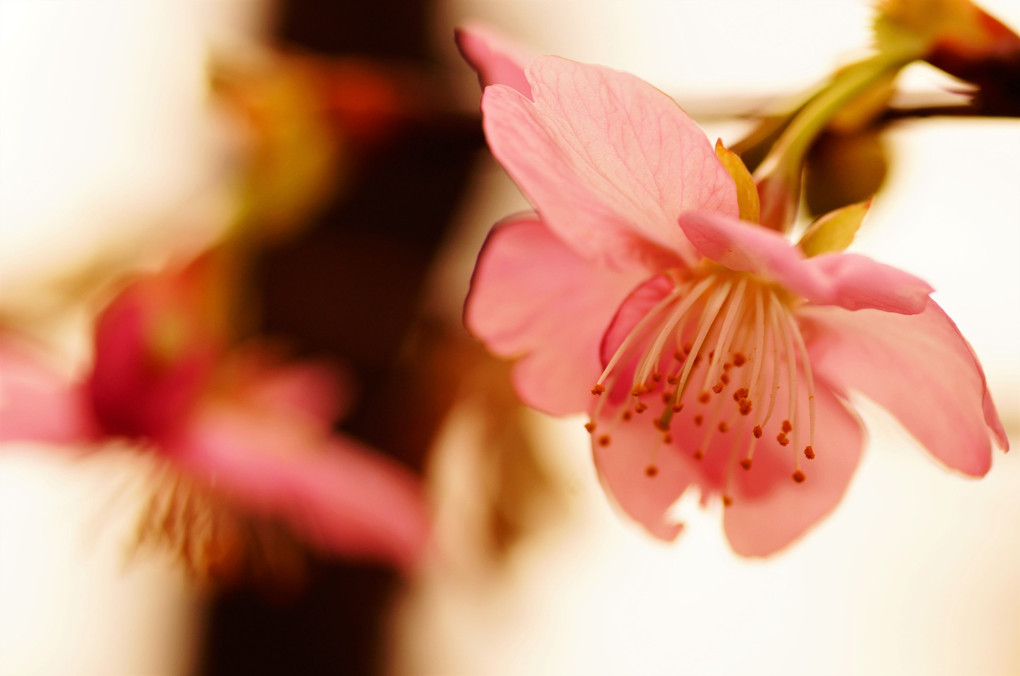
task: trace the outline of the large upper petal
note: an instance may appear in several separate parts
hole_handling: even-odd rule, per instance
[[[602,369],[599,358],[599,343],[619,304],[641,277],[640,273],[624,273],[601,267],[575,253],[532,214],[510,218],[494,227],[481,251],[472,279],[464,317],[467,328],[493,352],[503,357],[521,357],[514,370],[515,386],[523,401],[529,405],[555,415],[574,413],[586,410],[591,400],[590,390]]]
[[[888,312],[911,314],[922,312],[932,289],[927,283],[908,273],[857,254],[828,254],[809,258],[779,233],[757,225],[716,213],[698,212],[683,215],[678,221],[686,236],[702,255],[733,270],[752,273],[774,281],[818,304],[836,305],[851,310],[874,308]]]
[[[834,383],[860,392],[884,407],[941,462],[966,474],[982,477],[991,465],[991,434],[1002,448],[1008,448],[1008,441],[989,394],[983,371],[972,349],[953,322],[934,301],[929,300],[924,310],[916,315],[904,315],[865,310],[852,313],[835,308],[804,308],[801,317],[812,365]]]
[[[702,209],[737,216],[738,208],[734,182],[722,166],[703,132],[668,96],[638,78],[603,67],[586,65],[555,57],[537,57],[526,70],[534,101],[509,86],[487,87],[482,103],[484,129],[492,152],[525,193],[549,227],[574,250],[584,256],[623,268],[639,265],[655,270],[684,261],[691,263],[696,258],[675,220],[687,210]]]
[[[0,336],[0,441],[29,441],[60,444],[74,444],[96,439],[98,432],[84,388],[61,374],[48,363],[45,355],[23,341]]]
[[[462,55],[478,74],[480,83],[483,87],[494,84],[506,84],[531,99],[531,87],[523,68],[534,58],[521,48],[481,25],[473,23],[459,28],[455,32],[455,41]]]
[[[428,536],[428,514],[419,483],[404,468],[347,438],[323,436],[318,429],[280,416],[267,416],[257,409],[225,404],[206,405],[192,421],[183,437],[171,448],[165,449],[177,466],[247,513],[280,519],[310,543],[327,552],[385,560],[403,567],[412,566],[422,552]]]

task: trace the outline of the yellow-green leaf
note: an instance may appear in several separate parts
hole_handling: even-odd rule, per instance
[[[823,216],[815,221],[807,228],[798,245],[807,256],[814,256],[825,253],[840,252],[846,249],[852,242],[871,205],[871,200],[838,209]]]
[[[740,217],[743,220],[758,223],[760,219],[760,206],[758,193],[752,176],[738,155],[724,147],[720,138],[715,145],[716,154],[723,166],[733,179],[736,186]]]

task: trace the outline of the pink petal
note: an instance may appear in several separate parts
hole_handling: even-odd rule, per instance
[[[690,241],[702,255],[733,270],[753,273],[777,282],[815,303],[836,305],[849,309],[875,308],[889,312],[912,314],[922,311],[932,288],[926,283],[910,274],[855,254],[831,254],[808,258],[784,237],[775,231],[720,214],[700,212],[684,214],[680,219],[680,226]]]
[[[852,313],[831,308],[805,308],[801,316],[813,367],[839,386],[859,391],[887,409],[937,458],[948,466],[969,475],[982,477],[991,465],[991,433],[1002,448],[1008,448],[1008,442],[988,391],[983,371],[972,349],[952,321],[934,301],[930,300],[924,311],[913,316],[865,310]]]
[[[279,518],[314,545],[327,552],[388,561],[405,568],[413,565],[423,551],[428,535],[428,517],[420,486],[408,470],[346,438],[322,436],[283,418],[269,418],[241,407],[209,406],[194,421],[185,439],[174,449],[172,457],[181,468],[251,514]]]
[[[262,408],[277,414],[288,416],[295,415],[304,417],[308,422],[329,428],[347,409],[350,403],[350,384],[344,373],[334,365],[324,361],[293,363],[283,363],[279,354],[266,344],[250,344],[237,354],[230,365],[233,369],[233,391],[249,405]]]
[[[727,415],[728,431],[718,431],[714,402],[704,405],[691,401],[671,420],[672,443],[665,443],[663,433],[653,423],[660,413],[651,396],[649,409],[623,421],[610,404],[599,413],[592,437],[595,461],[604,486],[623,510],[656,537],[672,540],[681,528],[668,512],[689,486],[700,489],[703,502],[726,495],[734,501],[724,512],[724,525],[731,547],[741,556],[767,556],[788,545],[825,516],[840,502],[859,460],[864,437],[859,422],[823,381],[816,381],[816,458],[808,461],[801,453],[809,441],[807,427],[808,396],[801,373],[799,395],[802,428],[798,445],[781,446],[776,439],[780,421],[789,417],[788,399],[781,395],[764,437],[755,442],[752,469],[745,470],[738,466],[752,440],[751,429],[757,418]],[[797,458],[808,480],[799,484],[792,479]],[[609,437],[609,445],[601,445],[604,434]],[[655,467],[654,475],[649,476],[648,467]],[[699,415],[704,419],[699,425],[694,418]],[[724,395],[723,410],[730,403]]]
[[[607,419],[596,420],[597,426],[592,436],[593,456],[600,479],[606,491],[629,517],[641,524],[651,535],[664,540],[673,540],[682,531],[683,525],[668,513],[670,509],[690,485],[698,483],[700,476],[694,460],[681,453],[677,446],[662,444],[662,433],[649,424],[637,420],[614,425]],[[611,438],[609,444],[604,446],[598,441],[607,432]],[[653,463],[657,471],[655,477],[649,477],[647,471]]]
[[[463,57],[478,74],[482,88],[493,84],[503,84],[511,87],[530,99],[531,95],[531,87],[524,73],[524,66],[534,58],[519,47],[480,24],[470,24],[459,28],[455,32],[455,41]]]
[[[71,382],[48,365],[44,355],[21,341],[4,336],[0,341],[0,441],[29,441],[59,444],[72,444],[90,441],[97,435],[86,396],[81,386]]]
[[[790,544],[832,511],[842,498],[860,459],[864,436],[859,420],[824,382],[815,378],[816,431],[813,446],[817,456],[810,461],[802,456],[803,448],[783,447],[776,442],[774,432],[762,438],[755,451],[751,470],[735,469],[736,485],[733,504],[724,511],[724,526],[729,543],[735,552],[743,556],[768,556]],[[794,453],[799,454],[800,467],[807,477],[803,483],[796,483],[792,478]],[[800,387],[801,411],[807,408],[806,389]],[[807,443],[802,435],[801,443]]]
[[[720,163],[702,130],[665,94],[637,78],[602,67],[585,65],[554,57],[538,57],[527,70],[535,102],[508,86],[487,87],[482,99],[483,122],[491,150],[533,204],[549,227],[580,255],[622,268],[638,265],[655,271],[696,259],[675,221],[681,213],[695,208],[735,215],[739,214],[734,183]]]
[[[619,306],[603,336],[599,349],[601,367],[605,368],[626,339],[658,303],[674,290],[674,283],[662,274],[643,282],[629,293]],[[637,365],[636,360],[632,359],[627,363],[623,363],[613,371],[613,379],[623,386],[611,388],[608,395],[615,403],[630,395],[634,372]],[[642,336],[642,345],[647,345],[648,334],[660,329],[662,321],[650,321],[644,326]]]
[[[92,369],[86,384],[97,421],[109,435],[161,439],[173,436],[201,395],[220,355],[220,344],[209,326],[210,318],[200,299],[196,281],[201,279],[204,259],[200,259],[182,270],[172,268],[153,274],[138,277],[120,291],[99,314],[94,331],[94,355]]]
[[[851,310],[872,308],[888,312],[904,314],[916,314],[923,311],[933,290],[931,286],[922,280],[894,267],[877,262],[859,254],[842,253],[816,256],[807,260],[807,264],[816,268],[832,281],[832,296],[829,303]]]
[[[591,400],[590,390],[601,371],[598,349],[603,334],[619,304],[639,279],[638,275],[604,269],[577,255],[531,214],[511,218],[495,227],[489,236],[477,262],[465,308],[465,324],[492,352],[505,357],[522,357],[514,369],[514,384],[523,401],[529,405],[555,415],[562,415],[586,410]]]

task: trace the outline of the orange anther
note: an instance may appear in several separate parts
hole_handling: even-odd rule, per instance
[[[778,443],[782,446],[787,446],[790,442],[788,438],[786,437],[785,433],[782,432],[777,435],[776,439]]]
[[[728,495],[723,494],[725,495],[722,496],[722,500],[724,507],[728,507],[732,505],[733,503],[733,498]]]
[[[815,459],[815,453],[812,446],[809,445],[804,448],[804,454],[807,459]]]
[[[610,435],[603,435],[598,438],[597,442],[600,446],[605,447],[610,444]]]
[[[709,392],[705,391],[700,394],[697,400],[702,403],[706,403],[710,400],[711,396]]]
[[[800,470],[798,470],[793,473],[792,477],[795,482],[799,483],[803,483],[806,478],[805,474]]]
[[[627,409],[629,410],[625,410],[622,414],[622,418],[624,421],[628,421],[632,419],[633,414],[631,410]]]
[[[723,433],[727,432],[729,428],[727,423],[725,422],[727,421],[721,421],[718,425],[718,430]]]
[[[792,429],[792,425],[789,420],[783,420],[781,426],[781,430],[785,433],[789,433]]]
[[[702,460],[704,456],[704,452],[700,449],[696,449],[693,454],[694,459],[698,460]]]
[[[646,467],[645,472],[646,476],[651,477],[655,477],[658,473],[658,468],[654,465],[650,465]]]
[[[635,412],[640,414],[645,411],[649,407],[644,402],[638,401],[635,405]]]
[[[592,433],[596,428],[596,423],[590,421],[586,423],[585,422],[584,428],[590,433]]]
[[[755,438],[761,438],[763,434],[763,431],[761,427],[762,426],[756,425],[753,429],[752,431]]]
[[[703,421],[703,416],[700,414],[696,414],[693,419],[695,425],[698,426],[702,425]]]
[[[747,360],[745,356],[741,353],[736,353],[733,358],[733,362],[735,366],[740,367],[744,365]]]
[[[752,460],[749,458],[743,458],[739,463],[741,467],[745,470],[750,470],[752,466]]]
[[[600,384],[595,384],[591,390],[592,395],[600,395],[605,392],[605,387]]]

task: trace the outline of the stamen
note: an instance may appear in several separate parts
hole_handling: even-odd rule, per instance
[[[782,332],[786,350],[787,371],[789,392],[788,405],[788,418],[783,421],[782,428],[784,436],[792,430],[794,448],[799,448],[799,427],[796,423],[799,404],[797,389],[798,385],[797,370],[797,359],[789,329],[788,315],[786,311],[779,311],[780,328]],[[799,469],[799,456],[795,455],[795,468]],[[780,441],[784,446],[787,444]]]
[[[632,343],[642,334],[646,326],[660,313],[680,296],[682,292],[682,287],[677,287],[667,294],[643,317],[636,324],[621,343],[596,382],[596,388],[602,385],[620,360],[627,352]],[[710,282],[709,278],[702,282]],[[603,386],[601,391],[606,390]],[[595,393],[595,387],[592,392]]]
[[[812,368],[803,338],[792,317],[787,314],[786,319],[791,334],[796,345],[805,377],[805,381],[808,395],[809,417],[809,449],[814,445],[815,423],[816,418],[815,411],[815,393]],[[806,456],[812,458],[814,453],[812,448],[812,455]]]
[[[779,344],[775,324],[773,302],[774,298],[770,292],[769,297],[770,302],[765,307],[765,326],[768,334],[769,346],[772,352],[772,374],[768,406],[763,418],[755,428],[764,428],[771,416],[775,406],[778,391],[780,387],[779,380],[779,368],[780,364],[779,353]]]
[[[702,314],[698,333],[688,354],[694,354],[693,359],[689,356],[684,362],[679,384],[676,388],[675,403],[680,403],[689,378],[700,358],[700,351],[709,333],[714,326],[719,313],[728,296],[731,285],[727,280],[720,283],[705,303],[705,308]],[[686,345],[683,349],[688,352]]]
[[[663,323],[658,332],[639,362],[634,375],[634,382],[635,386],[643,385],[657,368],[667,339],[673,332],[676,326],[686,315],[705,291],[714,281],[711,277],[706,277],[687,293],[682,300]],[[678,287],[674,293],[683,291],[683,287]]]
[[[728,307],[720,331],[715,350],[710,353],[710,364],[715,354],[726,355],[734,337],[737,316],[744,310],[742,302],[747,283],[746,278],[741,278],[732,293],[727,299]],[[721,367],[721,360],[716,360],[706,372],[704,389],[708,389],[714,381],[718,380]]]

